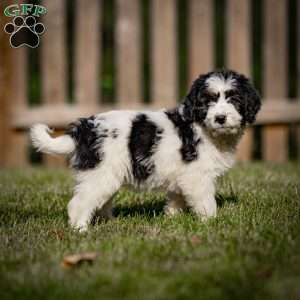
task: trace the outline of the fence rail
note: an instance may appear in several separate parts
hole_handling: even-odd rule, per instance
[[[45,0],[41,2],[49,11],[43,19],[46,29],[40,45],[42,94],[41,105],[34,107],[28,106],[28,57],[26,48],[12,49],[9,44],[7,35],[0,29],[0,108],[0,166],[21,166],[29,164],[27,128],[35,122],[44,122],[53,127],[62,129],[77,117],[86,116],[103,111],[122,108],[149,109],[175,106],[178,98],[178,78],[179,74],[178,57],[178,2],[174,0],[151,0],[149,8],[150,12],[150,48],[151,68],[150,103],[146,105],[143,100],[143,87],[142,52],[143,48],[141,0],[115,0],[115,28],[114,32],[116,87],[116,102],[110,105],[104,104],[101,100],[99,84],[101,74],[103,46],[101,36],[102,32],[103,0],[74,0],[75,11],[74,30],[74,93],[75,103],[71,105],[67,101],[67,85],[68,79],[67,60],[66,0]],[[289,124],[300,123],[300,99],[288,99],[287,94],[287,63],[288,47],[286,38],[287,26],[287,0],[263,0],[263,49],[264,65],[263,80],[264,102],[263,107],[257,118],[257,124],[262,125],[262,152],[264,160],[283,161],[288,160],[288,140]],[[187,80],[189,84],[197,76],[214,68],[215,39],[214,34],[214,0],[187,0],[188,68]],[[226,37],[226,66],[251,76],[251,67],[253,63],[251,33],[252,28],[251,19],[253,0],[226,0]],[[239,146],[238,158],[242,160],[251,160],[254,145],[254,129],[249,127]],[[46,158],[46,165],[60,165],[64,162],[56,158]],[[300,0],[297,0],[298,8],[298,44],[300,39]],[[300,156],[300,129],[297,129],[298,159]],[[2,11],[10,3],[16,1],[2,1],[0,5]],[[0,16],[0,28],[8,21],[6,17]],[[300,59],[298,59],[298,83],[300,79]],[[297,45],[298,57],[300,52],[300,45]],[[298,94],[300,98],[300,83]]]

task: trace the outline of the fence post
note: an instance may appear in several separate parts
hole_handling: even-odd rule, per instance
[[[141,47],[142,43],[141,36],[141,21],[140,0],[117,0],[116,7],[117,11],[116,30],[115,34],[117,79],[117,100],[120,105],[125,107],[133,106],[142,100],[141,88],[142,84],[141,62]]]
[[[214,37],[213,6],[213,1],[209,0],[190,0],[188,3],[188,24],[189,40],[188,44],[189,48],[189,72],[188,70],[189,83],[196,79],[200,74],[205,73],[213,69],[214,61],[213,63],[214,55],[214,42],[213,35]]]
[[[76,5],[75,38],[75,86],[74,84],[76,102],[80,105],[94,105],[99,104],[100,97],[100,66],[101,48],[100,31],[101,33],[100,24],[101,8],[102,0],[89,0],[88,3],[84,0],[76,0],[75,5]]]
[[[172,0],[152,0],[151,15],[152,22],[151,33],[151,44],[152,48],[151,55],[152,60],[151,81],[151,97],[155,104],[164,107],[170,107],[175,105],[177,101],[178,88],[177,67],[177,45],[176,26],[177,22],[176,15],[176,1]]]
[[[66,50],[65,19],[65,6],[66,4],[64,0],[43,0],[43,4],[47,9],[47,13],[43,18],[46,30],[41,40],[41,48],[42,52],[41,59],[42,73],[41,71],[42,79],[42,89],[43,103],[52,104],[61,104],[65,102],[67,93],[66,92]],[[60,166],[65,165],[65,161],[63,157],[46,156],[46,164],[49,166]]]
[[[263,88],[265,98],[276,99],[284,99],[287,95],[287,46],[286,33],[287,26],[286,21],[287,5],[287,1],[269,0],[264,0],[264,7],[265,20],[264,29],[264,90]],[[285,161],[288,156],[288,131],[286,126],[282,125],[267,125],[263,130],[263,159],[271,161]],[[276,105],[276,101],[274,100],[274,106]]]
[[[28,63],[27,58],[27,49],[24,47],[17,49],[11,49],[12,53],[13,64],[12,71],[13,77],[13,81],[11,84],[11,97],[9,100],[9,114],[11,114],[13,109],[15,109],[17,106],[19,110],[25,110],[27,107],[27,67]],[[10,137],[8,146],[7,161],[8,166],[17,166],[19,167],[27,165],[29,161],[28,158],[28,132],[21,131],[17,131],[10,127]]]
[[[230,68],[249,76],[251,75],[250,64],[251,66],[251,30],[250,26],[251,8],[251,4],[249,0],[228,0],[227,3],[227,51],[227,66]],[[253,144],[253,128],[247,128],[238,146],[237,153],[237,158],[243,161],[247,161],[251,159]]]
[[[0,103],[1,107],[0,112],[0,167],[5,167],[6,165],[7,145],[7,141],[9,137],[10,129],[8,123],[8,118],[9,100],[11,96],[11,90],[10,88],[13,77],[13,68],[12,51],[7,34],[2,30],[4,27],[7,19],[1,16],[0,21],[0,77],[0,86],[1,90],[0,97]],[[1,14],[4,9],[9,3],[4,1],[0,3]]]

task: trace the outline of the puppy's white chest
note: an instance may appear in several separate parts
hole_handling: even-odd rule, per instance
[[[224,150],[219,148],[208,138],[205,135],[202,130],[201,138],[202,136],[202,142],[198,146],[199,159],[198,159],[197,163],[199,170],[205,174],[209,174],[214,177],[222,175],[225,171],[232,167],[235,161],[234,152],[229,150],[225,148]]]

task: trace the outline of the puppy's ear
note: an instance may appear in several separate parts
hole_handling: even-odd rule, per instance
[[[254,87],[248,78],[247,79],[244,75],[240,75],[239,79],[238,79],[240,91],[244,99],[245,103],[245,114],[244,118],[246,122],[250,124],[254,123],[257,114],[261,107],[261,98],[258,92]]]
[[[206,88],[206,80],[209,76],[209,74],[203,74],[205,75],[200,75],[193,83],[188,93],[183,102],[183,115],[185,119],[186,120],[192,122],[197,121],[195,122],[202,123],[206,116],[207,112],[207,107],[206,102],[204,97],[202,96],[204,91]]]

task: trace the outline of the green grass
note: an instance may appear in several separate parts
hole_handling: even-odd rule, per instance
[[[117,195],[115,201],[115,219],[107,222],[100,222],[87,233],[81,234],[72,231],[67,224],[66,205],[71,196],[72,180],[69,171],[36,169],[0,171],[0,299],[73,299],[259,299],[300,299],[300,165],[291,163],[280,165],[254,163],[236,167],[218,182],[218,194],[219,210],[217,218],[204,223],[189,213],[170,218],[163,215],[164,194],[136,193],[124,190]],[[93,265],[84,265],[71,269],[61,268],[61,262],[65,254],[96,250],[100,255]]]

